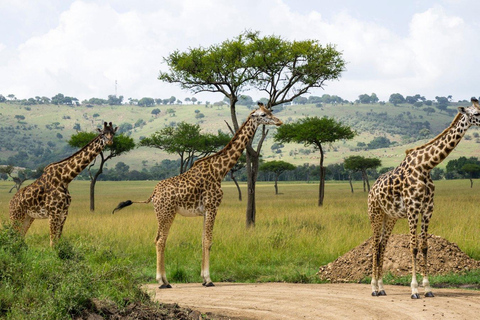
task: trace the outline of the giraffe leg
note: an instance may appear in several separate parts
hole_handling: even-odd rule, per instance
[[[388,241],[396,222],[396,219],[385,215],[383,223],[383,231],[381,239],[379,246],[378,263],[378,296],[382,296],[386,295],[383,285],[383,269],[384,255],[385,251]]]
[[[373,233],[372,240],[372,277],[371,283],[372,289],[372,296],[379,296],[379,278],[380,274],[379,269],[379,257],[380,259],[379,250],[381,237],[383,225],[383,219],[384,213],[379,209],[375,209],[369,206],[369,215],[371,223]]]
[[[431,210],[430,212],[422,216],[422,230],[420,236],[420,247],[422,251],[424,261],[423,265],[424,265],[422,276],[423,275],[422,285],[423,285],[425,292],[425,297],[434,297],[428,278],[428,265],[427,260],[428,246],[427,235],[429,220],[431,216]]]
[[[54,247],[59,239],[61,234],[61,225],[63,218],[59,215],[61,214],[54,212],[49,215],[50,236],[50,247]]]
[[[209,213],[205,214],[204,220],[204,224],[202,240],[202,257],[201,276],[203,279],[203,285],[207,287],[215,286],[214,285],[210,277],[209,266],[210,255],[210,251],[212,243],[213,229],[216,214],[215,210],[213,213]]]
[[[417,264],[417,256],[418,252],[417,241],[417,237],[416,232],[418,220],[418,212],[409,212],[408,216],[408,220],[410,232],[410,248],[412,260],[412,274],[411,289],[412,293],[411,298],[414,299],[420,299],[418,292],[418,284],[416,276]]]
[[[156,279],[160,285],[159,289],[172,288],[168,281],[166,275],[164,253],[166,242],[168,236],[169,230],[173,222],[175,216],[175,212],[171,211],[170,213],[157,215],[158,219],[158,227],[157,236],[155,241],[156,245],[157,259],[157,266]]]

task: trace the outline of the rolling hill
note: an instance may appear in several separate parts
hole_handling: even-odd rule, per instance
[[[228,131],[225,121],[230,122],[230,109],[226,106],[222,107],[199,105],[161,105],[153,107],[142,107],[130,105],[96,105],[92,106],[40,105],[25,106],[7,103],[0,103],[0,160],[5,161],[12,156],[36,155],[51,162],[59,160],[73,152],[67,145],[66,141],[78,130],[92,131],[100,127],[104,121],[111,122],[125,130],[136,142],[162,128],[183,121],[190,123],[198,123],[207,132]],[[301,105],[292,105],[275,108],[276,115],[286,123],[308,116],[324,116],[333,117],[356,130],[357,135],[353,140],[334,143],[327,149],[325,165],[343,162],[344,158],[350,155],[358,155],[381,158],[383,167],[396,166],[403,158],[405,149],[425,143],[439,133],[451,123],[457,106],[451,105],[448,111],[427,113],[423,109],[407,104],[397,105],[387,104],[353,104],[316,106],[311,104]],[[279,149],[272,150],[274,129],[272,127],[262,149],[264,161],[279,159],[298,165],[306,163],[318,164],[319,159],[317,151],[299,144],[288,144]],[[119,161],[125,162],[130,168],[139,170],[159,163],[164,159],[175,159],[176,155],[170,155],[155,149],[141,147],[106,163],[108,167],[112,167]],[[472,128],[457,148],[447,160],[455,159],[461,156],[471,156],[480,157],[480,141],[478,129]],[[389,146],[376,149],[367,148],[375,137],[385,137],[393,143]],[[243,121],[251,110],[245,106],[237,106],[238,119]],[[156,115],[152,114],[154,108],[160,109],[160,113]]]

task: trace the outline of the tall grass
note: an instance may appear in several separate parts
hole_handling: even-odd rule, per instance
[[[316,275],[319,266],[332,261],[370,237],[371,231],[367,213],[367,194],[361,190],[360,184],[355,185],[355,194],[351,193],[348,183],[328,182],[326,188],[325,203],[323,207],[316,207],[318,187],[316,183],[280,183],[280,195],[275,195],[273,185],[269,183],[259,183],[257,189],[257,207],[256,228],[245,228],[245,211],[246,201],[239,202],[235,186],[228,183],[223,183],[224,197],[215,222],[211,260],[212,281],[265,281],[318,282]],[[150,195],[156,182],[97,182],[96,210],[93,214],[88,209],[88,182],[75,181],[71,184],[72,204],[62,237],[78,244],[88,246],[100,245],[109,248],[101,259],[109,260],[109,254],[124,265],[128,265],[139,279],[146,282],[154,282],[156,258],[154,242],[157,226],[152,204],[136,204],[112,215],[111,211],[121,200],[145,200]],[[473,258],[480,259],[480,213],[476,202],[479,185],[471,189],[468,180],[436,182],[436,205],[429,232],[444,237],[453,242]],[[166,262],[167,276],[171,282],[200,282],[202,218],[188,218],[177,216],[171,229],[166,248]],[[49,243],[48,224],[47,220],[36,220],[25,238],[29,247],[47,248]],[[0,218],[8,220],[8,202],[12,195],[8,193],[9,183],[0,182]],[[408,233],[408,227],[405,221],[399,221],[393,233]]]

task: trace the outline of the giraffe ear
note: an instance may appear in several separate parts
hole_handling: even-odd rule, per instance
[[[114,129],[114,133],[116,133],[118,129],[118,127],[115,127]]]
[[[465,115],[466,113],[466,108],[464,107],[458,107],[458,112]]]
[[[100,129],[98,128],[97,128],[97,131],[100,133],[104,132]]]

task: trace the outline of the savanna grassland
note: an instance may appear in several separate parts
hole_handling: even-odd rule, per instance
[[[211,258],[211,271],[213,281],[255,282],[260,281],[319,282],[315,274],[320,266],[330,262],[369,238],[371,234],[367,213],[367,195],[358,183],[355,193],[351,193],[348,183],[327,182],[324,207],[316,207],[318,185],[314,183],[285,183],[279,185],[280,195],[275,196],[273,184],[260,183],[257,188],[257,215],[256,228],[245,229],[245,209],[246,201],[240,202],[234,184],[224,183],[223,188],[225,195],[216,220]],[[145,282],[155,282],[155,239],[157,224],[152,204],[137,204],[112,214],[112,210],[121,200],[144,200],[149,197],[156,182],[101,182],[97,183],[96,202],[97,207],[94,213],[88,211],[88,182],[75,181],[69,186],[73,201],[62,237],[75,247],[87,247],[107,255],[99,260],[108,263],[108,254],[120,264],[127,265],[136,277]],[[436,181],[435,211],[431,221],[429,232],[457,243],[462,250],[475,259],[480,259],[480,225],[478,203],[478,184],[471,188],[467,180]],[[172,282],[200,282],[202,218],[186,218],[178,215],[171,229],[166,248],[167,278]],[[47,248],[49,243],[49,228],[46,220],[36,220],[27,234],[26,243],[30,248]],[[8,221],[9,182],[0,182],[0,218]],[[406,221],[399,221],[393,233],[408,233]]]

